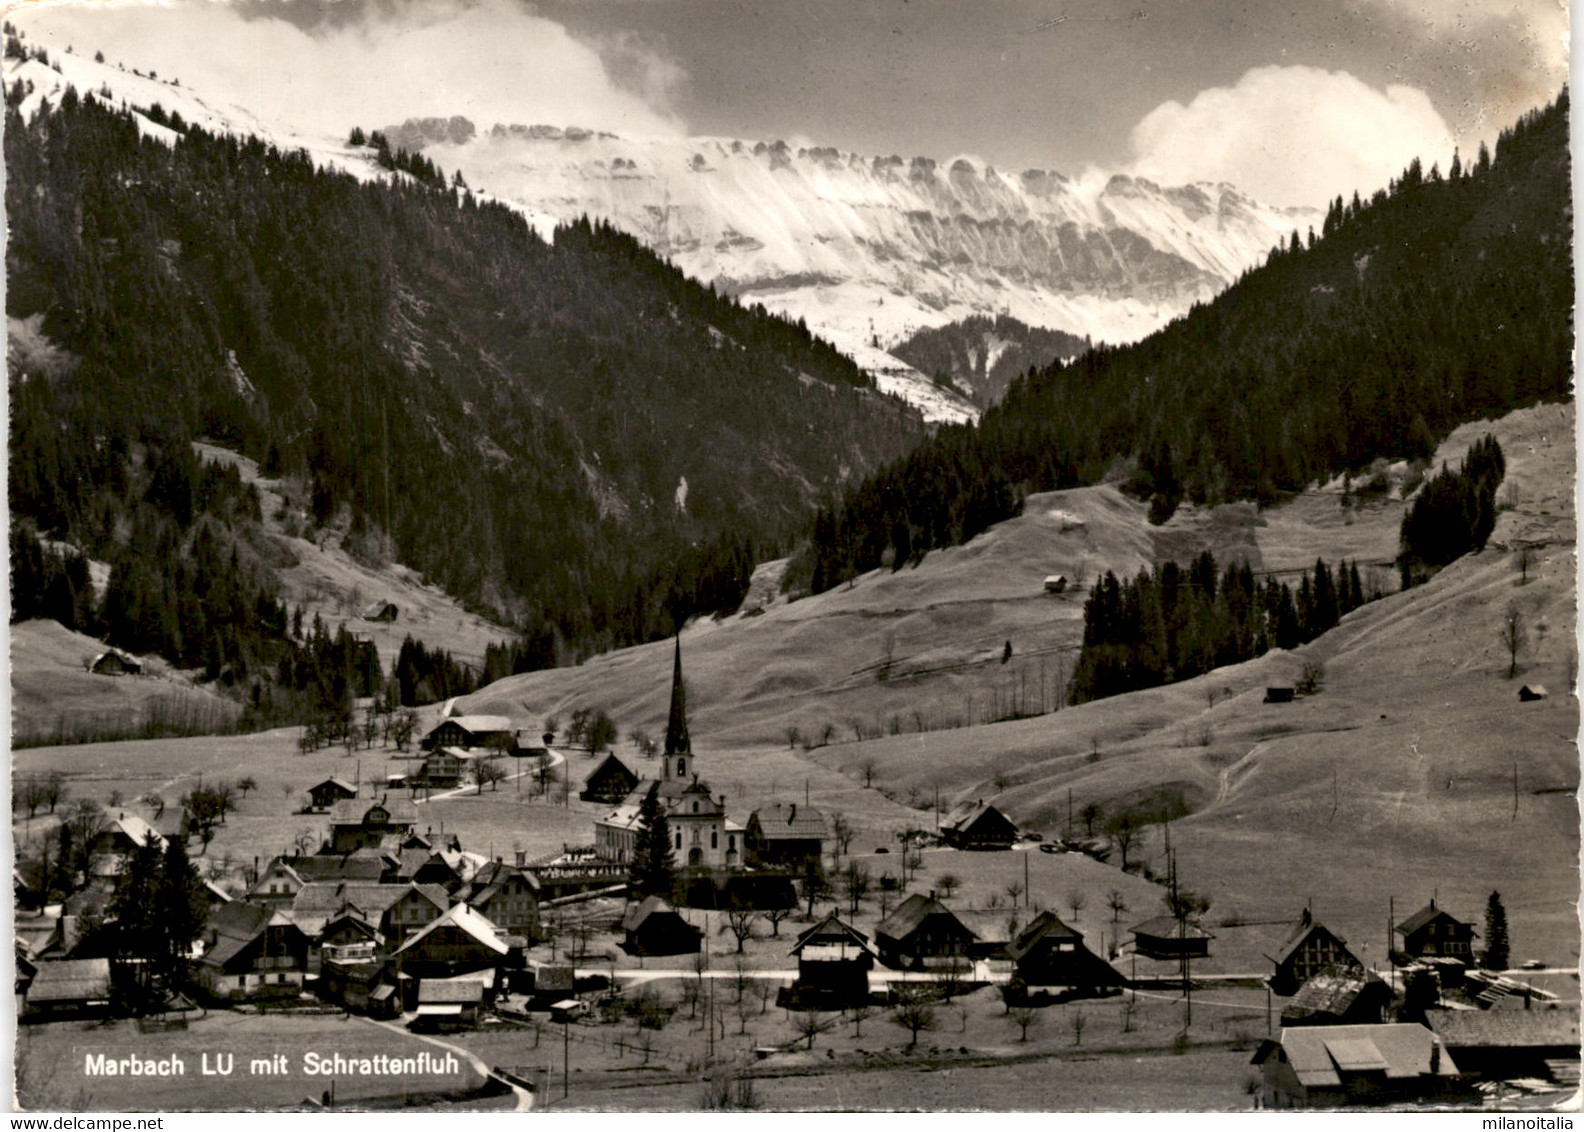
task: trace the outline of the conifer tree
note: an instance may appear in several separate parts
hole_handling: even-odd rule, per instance
[[[201,934],[207,915],[207,905],[201,880],[187,853],[184,837],[175,836],[168,839],[161,872],[155,892],[159,927],[165,938],[163,953],[165,969],[173,984],[179,984],[186,971],[187,957],[193,942]]]
[[[639,820],[640,827],[629,877],[629,885],[634,895],[641,897],[652,895],[670,897],[674,882],[676,865],[672,850],[671,837],[664,807],[659,799],[657,790],[652,788],[645,796],[640,808]]]
[[[1506,970],[1510,965],[1510,948],[1507,915],[1498,891],[1492,891],[1487,903],[1485,928],[1486,946],[1482,956],[1482,966],[1489,970]]]

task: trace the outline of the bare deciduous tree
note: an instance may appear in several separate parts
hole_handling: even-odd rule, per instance
[[[1014,1025],[1018,1026],[1020,1033],[1019,1042],[1026,1042],[1029,1028],[1040,1018],[1037,1012],[1033,1007],[1024,1006],[1014,1008],[1008,1011],[1008,1017]]]
[[[1528,642],[1526,617],[1516,603],[1509,603],[1499,627],[1499,638],[1502,646],[1509,656],[1509,665],[1506,675],[1509,680],[1517,674],[1519,656],[1526,647]]]

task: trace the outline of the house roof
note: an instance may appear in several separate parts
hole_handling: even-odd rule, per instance
[[[1011,826],[1016,826],[993,805],[979,801],[960,803],[950,811],[941,824],[941,829],[962,832],[971,828],[986,817],[992,817]]]
[[[77,1002],[109,998],[110,963],[108,958],[86,959],[45,961],[37,963],[37,971],[26,994],[26,1000],[32,1004],[63,1002]]]
[[[416,891],[444,911],[449,905],[449,898],[444,888],[435,884],[388,884],[364,882],[328,881],[307,884],[295,896],[290,911],[291,919],[308,935],[319,935],[328,921],[338,916],[349,904],[371,922],[379,921],[388,910],[409,893]]]
[[[1317,930],[1326,932],[1339,944],[1345,947],[1346,941],[1341,935],[1327,928],[1317,920],[1313,919],[1311,913],[1306,908],[1273,960],[1279,967],[1299,949],[1307,938]]]
[[[1010,923],[1013,914],[1012,910],[965,910],[954,914],[957,920],[984,944],[1009,945],[1015,936]]]
[[[242,951],[271,925],[286,924],[296,926],[291,918],[269,907],[244,901],[234,901],[216,908],[209,916],[208,926],[212,934],[212,941],[203,956],[202,963],[221,967]]]
[[[1191,921],[1180,923],[1176,918],[1169,916],[1161,916],[1147,920],[1128,929],[1136,936],[1145,936],[1161,939],[1185,938],[1190,939],[1211,939],[1216,937],[1198,924]]]
[[[324,787],[331,786],[338,787],[354,797],[358,792],[356,786],[337,777],[330,777],[309,788],[310,793]]]
[[[121,832],[138,845],[146,845],[152,836],[157,847],[164,849],[166,839],[148,822],[137,814],[118,809],[113,813],[106,811],[107,823],[106,832]]]
[[[1473,928],[1467,922],[1458,920],[1443,910],[1437,908],[1433,899],[1428,905],[1409,917],[1396,927],[1396,931],[1405,935],[1414,933],[1434,920],[1441,918],[1464,927]]]
[[[915,893],[909,896],[887,917],[876,928],[876,936],[886,936],[900,941],[911,935],[931,916],[944,915],[959,923],[965,932],[971,932],[946,906],[932,896]]]
[[[96,655],[89,664],[90,669],[97,668],[101,661],[112,657],[118,660],[128,667],[141,669],[142,664],[135,656],[120,649],[111,648]]]
[[[828,826],[824,814],[818,809],[811,806],[795,804],[785,805],[779,803],[754,811],[750,818],[750,825],[757,819],[763,837],[766,841],[823,839],[828,836]]]
[[[629,768],[613,753],[609,753],[585,779],[585,785],[599,777],[606,774],[619,772],[636,784],[638,776]]]
[[[637,829],[641,827],[640,813],[642,808],[638,805],[624,802],[603,817],[596,819],[596,824],[609,826],[622,829]]]
[[[621,926],[624,931],[636,931],[653,916],[666,914],[677,915],[675,908],[661,897],[652,895],[639,902],[628,905],[624,913]]]
[[[423,979],[420,983],[418,993],[418,1004],[476,1004],[482,1002],[484,987],[482,983],[476,980],[445,980]]]
[[[537,876],[525,867],[521,868],[498,861],[491,861],[479,867],[469,881],[465,902],[477,906],[488,902],[516,877],[535,892],[539,892],[540,884]]]
[[[1452,1048],[1503,1048],[1512,1049],[1561,1047],[1578,1048],[1580,1041],[1579,1011],[1576,1006],[1517,1010],[1434,1010],[1426,1012],[1427,1024]]]
[[[1432,1074],[1431,1052],[1438,1039],[1426,1027],[1416,1024],[1373,1024],[1284,1028],[1277,1040],[1263,1042],[1252,1063],[1261,1065],[1279,1048],[1284,1051],[1301,1084],[1308,1088],[1340,1086],[1342,1072],[1383,1072],[1388,1079],[1409,1079]],[[1443,1048],[1434,1076],[1454,1077],[1460,1072]]]
[[[454,716],[440,720],[429,734],[448,723],[454,723],[463,729],[473,734],[497,732],[511,733],[515,739],[516,730],[510,718],[505,716],[480,714]]]
[[[365,853],[360,850],[352,854],[321,854],[280,860],[280,864],[286,866],[304,883],[331,881],[359,881],[377,883],[390,864],[381,852]]]
[[[1017,935],[1008,950],[1009,957],[1016,961],[1028,953],[1041,941],[1047,939],[1071,940],[1079,944],[1083,942],[1082,935],[1057,917],[1055,913],[1047,910],[1042,912],[1026,925]]]
[[[334,803],[329,812],[332,825],[361,825],[369,811],[378,806],[388,811],[390,824],[415,824],[417,819],[415,808],[409,803],[401,800],[343,799]]]
[[[849,945],[873,954],[874,950],[867,935],[843,921],[832,911],[823,919],[800,934],[788,954],[801,955],[808,948],[842,945]]]
[[[1283,1018],[1294,1017],[1302,1018],[1317,1014],[1344,1015],[1371,986],[1384,989],[1385,985],[1378,977],[1359,968],[1331,967],[1309,978],[1291,999],[1283,1013]]]
[[[426,925],[397,950],[398,955],[413,948],[430,935],[448,926],[455,926],[485,947],[498,954],[505,955],[510,949],[510,945],[492,922],[472,908],[464,904],[458,904],[451,907],[445,914]]]

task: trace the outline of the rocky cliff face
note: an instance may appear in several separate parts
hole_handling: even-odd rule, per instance
[[[501,124],[470,137],[455,119],[393,127],[388,136],[418,143],[444,168],[461,170],[470,186],[563,221],[584,214],[606,217],[676,261],[686,272],[751,301],[800,317],[845,348],[891,345],[915,330],[979,313],[1007,313],[1028,322],[1116,343],[1138,338],[1215,293],[1292,232],[1317,222],[1312,212],[1267,207],[1226,184],[1165,187],[1126,175],[1083,184],[1046,170],[1002,171],[964,158],[943,164],[927,157],[863,156],[828,148],[714,138],[640,140],[569,128]]]

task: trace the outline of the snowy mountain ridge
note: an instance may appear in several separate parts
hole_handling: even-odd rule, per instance
[[[634,138],[572,127],[498,124],[482,131],[464,117],[412,120],[385,130],[392,146],[425,151],[443,170],[460,172],[475,195],[509,203],[549,239],[556,224],[585,215],[606,218],[719,290],[805,322],[872,372],[879,387],[916,403],[932,421],[975,420],[978,407],[886,352],[912,332],[977,314],[1008,314],[1027,322],[1115,343],[1136,340],[1219,291],[1280,241],[1317,218],[1311,211],[1266,207],[1227,184],[1166,187],[1128,176],[1079,181],[1043,169],[1011,174],[964,157],[944,164],[925,157],[866,157],[829,148],[703,137]],[[204,129],[256,135],[283,149],[304,149],[315,162],[366,178],[390,175],[374,163],[374,150],[266,121],[243,106],[146,74],[51,47],[51,62],[6,60],[6,82],[30,81],[34,89],[20,105],[24,116],[71,84],[82,94],[145,110],[155,104]],[[145,115],[139,121],[146,134],[169,142],[175,133]]]

